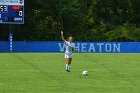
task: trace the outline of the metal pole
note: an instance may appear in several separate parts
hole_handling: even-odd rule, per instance
[[[11,25],[10,23],[10,27],[9,40],[9,50],[11,54],[13,50],[13,37],[11,29]]]

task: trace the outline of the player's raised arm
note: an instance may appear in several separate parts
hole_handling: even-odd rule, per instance
[[[61,38],[63,41],[67,41],[64,39],[63,31],[61,29]]]

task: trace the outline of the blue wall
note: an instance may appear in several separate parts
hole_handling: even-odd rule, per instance
[[[75,42],[75,44],[76,48],[80,51],[78,52],[88,52],[105,53],[140,53],[140,42]],[[63,42],[27,42],[21,41],[23,42],[13,42],[13,52],[64,52],[64,46]],[[9,42],[0,42],[0,52],[9,52]]]

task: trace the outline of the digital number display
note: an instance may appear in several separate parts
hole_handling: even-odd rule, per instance
[[[0,0],[0,24],[24,24],[24,0]]]
[[[22,10],[22,6],[12,6],[12,10]]]
[[[0,13],[3,13],[8,12],[8,9],[6,5],[1,5],[0,8]]]

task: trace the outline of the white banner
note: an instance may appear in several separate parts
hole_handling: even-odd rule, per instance
[[[0,5],[19,5],[24,6],[24,0],[0,0]]]

